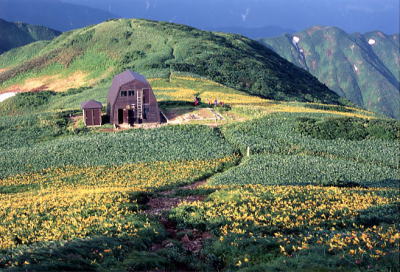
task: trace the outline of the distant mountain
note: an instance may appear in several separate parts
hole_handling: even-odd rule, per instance
[[[291,29],[284,28],[277,26],[254,27],[243,27],[237,26],[239,27],[219,27],[211,29],[205,29],[208,30],[222,32],[235,34],[239,34],[253,39],[257,39],[269,37],[274,37],[279,36],[285,34],[290,34],[295,32],[295,30]]]
[[[0,55],[0,69],[7,69],[0,76],[0,91],[39,87],[46,90],[46,83],[40,84],[42,78],[59,78],[75,74],[73,80],[77,82],[79,75],[83,75],[81,84],[87,87],[85,80],[89,81],[92,86],[104,79],[127,69],[131,69],[147,76],[168,78],[172,71],[199,75],[236,89],[255,95],[282,100],[315,101],[330,103],[340,103],[340,97],[318,81],[314,76],[292,64],[258,42],[239,35],[202,31],[188,26],[156,21],[129,19],[118,19],[77,30],[66,32],[50,42],[38,42]],[[33,84],[28,84],[30,79]]]
[[[19,22],[15,23],[10,22],[0,19],[0,54],[13,48],[22,46],[38,40],[50,40],[57,36],[61,34],[61,32],[41,26],[31,25]]]
[[[30,24],[46,26],[55,29],[63,31],[79,28],[89,25],[99,23],[108,19],[118,17],[105,11],[75,4],[61,2],[60,0],[0,0],[0,18],[10,21],[22,21]]]
[[[379,31],[370,32],[365,34],[349,34],[338,28],[332,27],[321,27],[317,26],[298,33],[284,35],[280,37],[261,39],[264,44],[294,64],[310,72],[338,94],[367,109],[385,114],[391,117],[400,119],[400,94],[399,87],[400,55],[399,34],[387,35]]]

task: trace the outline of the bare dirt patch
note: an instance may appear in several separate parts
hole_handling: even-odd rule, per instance
[[[150,209],[146,210],[146,214],[153,215],[162,215],[163,212],[171,210],[173,208],[177,207],[180,203],[185,202],[190,202],[201,201],[205,199],[205,196],[201,196],[195,195],[197,196],[176,197],[169,198],[167,197],[162,197],[150,199],[150,201],[146,204],[150,207],[148,208]]]
[[[210,121],[223,120],[224,118],[219,114],[210,108],[168,108],[170,109],[163,110],[163,112],[167,118],[169,123],[174,123],[178,124],[193,121]]]
[[[59,92],[65,91],[71,88],[76,88],[93,84],[97,80],[93,79],[87,80],[88,73],[82,71],[78,71],[74,73],[67,76],[58,75],[46,76],[41,76],[39,77],[26,79],[23,83],[13,85],[8,87],[1,91],[6,91],[25,92],[45,90],[51,90]]]
[[[191,195],[183,197],[168,197],[175,194],[177,190],[168,190],[160,193],[161,197],[150,198],[147,204],[149,208],[143,212],[147,214],[160,216],[166,211],[168,211],[176,207],[181,203],[185,201],[186,202],[190,202],[201,201],[205,199],[205,196],[199,195]],[[177,189],[188,190],[192,190],[196,189],[207,182],[204,179],[203,181],[199,181],[185,186],[180,187]]]

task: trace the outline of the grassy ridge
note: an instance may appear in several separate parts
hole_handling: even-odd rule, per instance
[[[21,84],[27,79],[55,75],[67,76],[79,71],[86,73],[86,83],[101,76],[106,78],[117,73],[129,68],[141,73],[149,77],[159,76],[168,77],[171,72],[182,72],[200,75],[233,88],[269,98],[284,100],[318,101],[322,102],[339,103],[339,98],[327,88],[316,80],[313,76],[291,64],[257,42],[248,39],[241,36],[207,32],[181,25],[143,20],[131,20],[122,19],[110,21],[97,25],[65,33],[41,48],[36,56],[21,64],[16,62],[13,58],[17,58],[16,53],[0,56],[1,69],[7,65],[10,69],[0,75],[0,88],[4,90],[14,84]],[[23,55],[30,55],[30,50],[23,48],[19,52]],[[31,50],[38,50],[32,45]]]

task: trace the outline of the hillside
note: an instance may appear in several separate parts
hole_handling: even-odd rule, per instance
[[[0,92],[19,90],[23,91],[48,89],[60,91],[83,86],[94,86],[102,80],[109,81],[112,75],[129,68],[150,77],[159,77],[168,78],[171,72],[181,72],[206,77],[224,85],[256,95],[282,100],[293,100],[334,103],[339,103],[339,97],[322,84],[313,76],[282,58],[271,50],[254,41],[242,36],[202,31],[187,26],[161,22],[142,20],[119,19],[77,30],[64,33],[50,42],[40,42],[0,55],[0,67],[4,72],[0,74]]]
[[[320,271],[350,271],[395,269],[399,264],[398,257],[400,240],[397,207],[400,199],[398,193],[399,141],[400,121],[380,119],[372,113],[360,109],[335,105],[267,100],[244,93],[204,78],[172,73],[169,78],[148,78],[164,113],[194,117],[178,124],[171,123],[152,129],[113,130],[111,125],[88,129],[83,126],[79,102],[92,98],[104,101],[110,83],[105,82],[94,88],[71,89],[66,92],[41,92],[21,93],[0,103],[0,269],[6,271],[178,271],[298,271],[305,267]],[[222,119],[210,118],[199,120],[200,113],[207,110],[219,113]],[[212,107],[206,102],[214,97],[226,102],[226,107]],[[205,103],[198,107],[192,104],[194,94],[199,94]]]
[[[370,110],[382,113],[395,118],[400,118],[400,111],[399,72],[400,67],[399,40],[399,35],[387,35],[379,31],[362,34],[349,34],[335,27],[314,27],[304,31],[289,35],[285,35],[280,37],[263,39],[263,43],[288,60],[311,73],[341,96],[345,97],[356,104]]]
[[[117,17],[109,12],[84,6],[79,3],[75,4],[67,3],[65,1],[55,0],[0,0],[0,18],[10,21],[22,21],[31,24],[44,26],[62,31],[74,29],[101,22],[108,19]]]
[[[0,54],[13,48],[22,46],[31,43],[35,41],[44,40],[50,40],[61,34],[61,32],[44,27],[40,26],[32,25],[27,24],[18,22],[18,23],[7,22],[7,21],[0,19]]]

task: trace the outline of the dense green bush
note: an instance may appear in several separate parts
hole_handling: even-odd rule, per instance
[[[40,92],[33,92],[19,93],[13,98],[15,101],[15,106],[20,109],[36,109],[36,108],[45,104],[49,101],[50,97],[56,94],[55,92],[51,91],[42,91]]]
[[[395,120],[385,120],[375,119],[371,120],[354,118],[342,117],[340,118],[336,117],[334,118],[321,119],[311,118],[299,118],[296,129],[299,132],[304,135],[308,135],[314,138],[327,140],[331,140],[340,138],[348,140],[379,139],[386,140],[400,140],[400,122]]]

